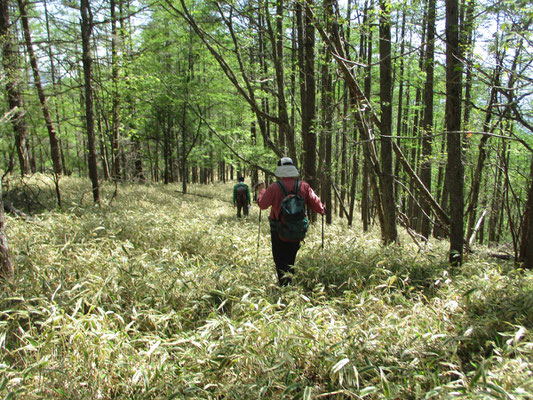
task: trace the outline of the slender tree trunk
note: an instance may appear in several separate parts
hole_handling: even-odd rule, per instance
[[[424,111],[422,123],[422,160],[420,178],[425,187],[431,192],[432,188],[432,162],[431,160],[432,154],[433,118],[434,100],[433,102],[434,84],[434,47],[436,15],[436,0],[429,0],[428,5],[428,9],[427,46],[425,64],[426,80],[424,92]],[[420,232],[425,238],[429,238],[431,229],[430,222],[430,216],[431,210],[428,203],[424,201],[422,203],[421,227]]]
[[[372,25],[369,21],[369,9],[372,8],[372,0],[369,7],[365,3],[365,10],[363,20],[364,29],[366,34],[361,35],[361,59],[366,60],[365,76],[364,83],[364,93],[366,98],[370,98],[372,81],[373,35]],[[363,168],[362,189],[361,216],[363,224],[363,231],[367,232],[369,228],[371,219],[371,203],[370,199],[372,175],[374,172],[371,166],[369,151],[370,143],[363,143]],[[357,107],[356,101],[353,101],[352,107]],[[368,135],[361,135],[361,138],[366,138]],[[355,194],[355,187],[352,192]],[[354,99],[353,94],[350,99]],[[352,218],[353,213],[349,214]],[[356,165],[354,161],[354,167]]]
[[[447,168],[450,199],[450,215],[451,219],[450,236],[450,250],[449,259],[451,264],[461,264],[463,257],[464,231],[463,221],[464,207],[464,168],[462,156],[462,144],[460,131],[461,125],[461,89],[462,73],[461,54],[459,36],[458,11],[458,0],[446,0],[446,38],[447,42],[446,51],[446,123],[448,147],[448,159]]]
[[[396,207],[394,199],[393,154],[392,149],[392,73],[391,51],[390,2],[387,0],[380,0],[380,37],[379,41],[380,55],[380,90],[381,112],[381,159],[382,173],[381,182],[382,200],[384,219],[384,223],[383,238],[386,245],[397,241],[396,212]]]
[[[88,161],[89,175],[92,185],[93,199],[95,204],[100,202],[100,193],[98,177],[95,132],[94,117],[93,91],[92,86],[92,58],[90,48],[92,29],[92,14],[89,0],[81,0],[81,6],[80,10],[82,19],[81,23],[83,55],[82,56],[84,76],[85,98],[86,124],[88,144]]]
[[[422,121],[423,117],[422,112],[423,91],[421,85],[416,85],[415,103],[413,109],[414,116],[412,126],[412,130],[413,143],[417,143],[411,147],[411,151],[410,154],[411,158],[409,161],[411,165],[416,166],[417,174],[420,174],[420,159],[422,143],[421,134]],[[419,233],[421,229],[422,210],[418,205],[414,196],[410,196],[409,200],[408,217],[411,225]],[[427,7],[424,7],[422,25],[421,37],[426,38],[426,32],[428,25],[427,21],[428,15]],[[421,46],[419,50],[420,55],[418,65],[418,69],[421,74],[424,69],[424,61],[426,56],[424,52],[424,46]],[[411,181],[409,189],[411,193],[415,194],[415,186],[413,181]],[[428,2],[423,4],[427,6]]]
[[[45,13],[46,28],[48,44],[47,48],[50,65],[50,72],[53,91],[53,95],[56,99],[59,97],[57,89],[57,84],[56,69],[54,61],[53,52],[52,41],[49,20],[49,14],[47,6],[47,0],[43,1]],[[69,170],[67,166],[67,162],[69,154],[69,143],[67,138],[64,142],[58,138],[62,169],[63,174],[70,175],[72,171]],[[57,134],[59,138],[61,137],[61,123],[59,102],[55,102],[55,125],[57,128]],[[64,106],[60,110],[64,112]]]
[[[473,59],[474,39],[474,14],[476,2],[475,0],[471,0],[469,1],[465,1],[462,8],[466,7],[466,14],[461,27],[461,40],[465,47],[469,51],[465,61],[466,69],[464,89],[464,104],[465,104],[463,116],[463,129],[469,129],[470,116],[472,107],[471,100]]]
[[[112,175],[113,179],[120,179],[121,174],[120,157],[120,119],[119,110],[120,102],[118,86],[119,76],[118,48],[117,43],[118,39],[117,30],[116,5],[115,0],[110,0],[111,26],[111,35],[112,77],[112,86],[113,90],[112,95],[112,122],[111,126],[112,136]]]
[[[466,236],[469,241],[477,218],[477,212],[482,178],[483,174],[484,164],[486,157],[486,148],[489,137],[490,123],[492,117],[494,104],[497,102],[497,86],[499,86],[500,78],[500,71],[494,71],[493,85],[483,126],[484,133],[480,141],[478,148],[478,158],[472,183],[471,196],[471,200],[466,212],[468,216],[467,234]],[[498,65],[502,65],[499,62]]]
[[[297,154],[294,134],[294,130],[289,117],[288,107],[285,94],[285,88],[286,84],[285,80],[284,61],[283,30],[283,17],[284,13],[283,0],[276,0],[276,29],[274,30],[271,25],[270,19],[268,16],[268,10],[264,10],[267,15],[267,25],[271,42],[275,74],[278,104],[277,103],[279,121],[278,125],[280,142],[286,145],[288,149],[288,153],[291,158],[296,159]]]
[[[266,92],[268,90],[266,80],[271,78],[269,76],[268,62],[266,54],[266,46],[265,33],[266,29],[265,24],[265,18],[262,13],[259,13],[257,22],[259,27],[258,38],[259,55],[258,59],[259,63],[259,70],[261,71],[260,82],[261,89]],[[264,133],[264,137],[271,141],[272,139],[271,121],[268,119],[264,119],[262,129]],[[266,114],[270,114],[270,100],[268,96],[261,97],[261,108]],[[228,23],[232,30],[233,28],[231,17]]]
[[[315,62],[315,56],[314,52],[315,44],[315,31],[312,18],[308,11],[308,7],[312,7],[314,0],[306,0],[306,7],[302,17],[303,29],[303,34],[299,43],[301,50],[301,75],[302,127],[302,134],[304,159],[303,168],[303,176],[313,188],[316,186],[316,154],[317,142],[315,125],[316,105]]]
[[[49,110],[41,80],[36,57],[33,48],[27,14],[25,7],[24,0],[18,0],[19,9],[20,11],[24,35],[26,45],[34,78],[34,82],[38,95],[49,136],[51,155],[55,173],[59,176],[62,175],[62,169],[59,144],[50,112]]]
[[[323,123],[323,129],[322,133],[323,139],[323,147],[324,153],[320,161],[322,165],[321,171],[323,171],[322,190],[321,189],[323,203],[326,205],[326,222],[331,225],[333,210],[331,186],[332,184],[332,170],[331,166],[332,162],[332,123],[334,108],[333,104],[332,79],[330,71],[331,54],[326,50],[322,66],[322,101]]]
[[[524,220],[523,224],[519,258],[525,268],[533,269],[533,157],[531,157],[530,166],[530,184],[527,202],[526,210],[524,214]]]
[[[347,163],[348,163],[347,148],[347,142],[348,126],[347,122],[349,113],[349,91],[345,83],[343,86],[343,112],[341,136],[340,143],[341,141],[340,171],[340,187],[341,204],[345,201],[348,184],[347,174],[349,170]],[[346,30],[346,36],[345,53],[349,58],[349,45],[351,30],[351,0],[348,0],[347,4],[346,19],[347,23]],[[342,206],[339,211],[339,218],[344,216]],[[350,224],[353,221],[349,220]]]
[[[404,119],[403,107],[404,101],[404,59],[403,54],[405,50],[405,38],[406,12],[402,12],[401,38],[399,68],[399,76],[398,103],[397,116],[396,133],[398,137],[402,137],[402,129],[405,122]],[[394,175],[399,179],[400,169],[400,164],[398,159],[396,158],[394,170]],[[398,185],[395,183],[395,201],[398,202],[400,196],[399,194],[400,190]],[[397,138],[397,144],[401,149],[401,139]]]
[[[370,221],[369,189],[369,181],[368,177],[370,173],[369,161],[365,157],[363,161],[363,175],[361,199],[361,217],[363,225],[363,231],[368,233]]]
[[[498,164],[496,167],[496,172],[494,175],[494,186],[492,192],[493,194],[491,202],[489,221],[489,246],[490,246],[498,242],[498,227],[500,224],[500,218],[502,206],[503,189],[501,179],[502,181],[502,175],[503,165],[502,158],[505,150],[500,149],[498,153]],[[502,139],[501,146],[505,149],[506,145]]]
[[[11,260],[7,237],[5,233],[4,210],[3,198],[2,191],[2,183],[0,179],[0,279],[4,279],[9,278],[14,275],[14,268]]]
[[[0,0],[0,40],[2,44],[2,60],[4,69],[7,95],[9,108],[12,114],[11,119],[15,133],[15,147],[17,151],[21,173],[23,176],[29,174],[31,170],[30,161],[30,155],[27,144],[28,132],[24,114],[22,98],[20,87],[20,81],[21,77],[18,69],[17,52],[13,47],[12,33],[10,32],[9,5],[9,0]]]

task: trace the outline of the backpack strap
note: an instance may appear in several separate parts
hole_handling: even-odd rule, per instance
[[[281,189],[283,195],[285,198],[288,194],[287,190],[285,186],[281,181],[277,181],[277,182]],[[295,181],[293,192],[294,194],[298,194],[299,190],[299,186],[300,182],[297,178]]]
[[[286,197],[288,195],[287,190],[285,186],[281,181],[277,181],[277,183],[279,186],[281,190],[284,197]]]

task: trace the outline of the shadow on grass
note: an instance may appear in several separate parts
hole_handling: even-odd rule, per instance
[[[521,339],[516,337],[517,333],[522,327],[528,330],[533,329],[533,289],[523,287],[518,283],[514,283],[502,288],[490,290],[485,294],[478,295],[476,299],[469,298],[475,296],[478,289],[472,289],[465,295],[467,304],[466,312],[468,317],[464,323],[469,333],[461,341],[458,352],[464,364],[470,364],[472,359],[479,355],[485,357],[491,356],[496,348],[503,348],[508,341],[514,342]]]
[[[437,263],[429,265],[428,263],[413,263],[400,258],[392,260],[377,260],[373,257],[362,257],[358,259],[354,259],[350,262],[332,263],[326,259],[323,267],[320,260],[313,260],[304,266],[300,262],[297,275],[297,280],[304,290],[311,292],[318,286],[323,287],[328,294],[333,297],[341,296],[347,292],[373,291],[377,292],[398,293],[408,298],[413,297],[421,297],[428,299],[435,297],[440,289],[439,284],[447,279],[451,272],[447,263]]]
[[[3,194],[4,204],[10,206],[14,207],[14,209],[29,215],[35,215],[58,207],[58,200],[55,189],[52,182],[49,182],[45,187],[41,184],[26,183],[11,188]],[[8,212],[15,211],[7,209]]]

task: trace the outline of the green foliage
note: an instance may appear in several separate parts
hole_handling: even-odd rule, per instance
[[[64,210],[54,209],[53,186],[42,178],[25,186],[51,192],[43,204],[46,208],[29,221],[7,215],[7,233],[16,270],[14,280],[3,283],[0,300],[0,394],[7,398],[118,398],[263,399],[365,398],[369,399],[462,398],[527,399],[533,394],[531,371],[533,364],[533,319],[532,272],[515,269],[514,265],[473,257],[459,270],[448,270],[445,244],[435,242],[424,252],[417,251],[405,236],[403,246],[381,247],[378,232],[364,234],[339,224],[326,227],[324,260],[322,260],[320,224],[313,224],[297,259],[295,286],[279,290],[271,257],[267,223],[263,217],[258,246],[258,209],[253,206],[249,220],[237,220],[231,204],[231,185],[190,186],[190,192],[203,196],[182,195],[171,185],[120,185],[117,197],[110,203],[114,187],[103,185],[101,207],[92,206],[89,182],[67,178],[62,180]]]

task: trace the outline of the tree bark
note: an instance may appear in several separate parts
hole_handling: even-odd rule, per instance
[[[53,165],[55,174],[59,176],[62,175],[62,169],[60,153],[59,143],[51,116],[42,84],[36,56],[34,52],[28,20],[24,2],[24,0],[18,0],[18,4],[20,12],[26,46],[27,49],[34,78],[34,82],[38,95],[49,136],[51,155]]]
[[[420,175],[420,179],[431,194],[432,187],[432,163],[431,159],[432,155],[433,119],[434,97],[434,49],[436,10],[436,0],[429,0],[428,5],[428,10],[427,45],[425,63],[426,81],[424,91],[424,111],[422,123],[422,161]],[[419,233],[428,239],[431,231],[430,220],[429,216],[431,212],[429,205],[425,202],[422,202],[421,228]]]
[[[380,6],[381,10],[379,19],[380,33],[379,43],[380,53],[380,91],[381,113],[381,184],[384,224],[383,237],[385,244],[389,244],[397,241],[396,210],[396,205],[394,199],[394,187],[392,141],[392,73],[391,50],[391,39],[390,2],[387,0],[380,0]]]
[[[11,119],[15,133],[15,145],[19,161],[20,169],[22,176],[29,174],[31,170],[30,159],[30,155],[27,142],[28,132],[24,114],[20,83],[21,76],[18,70],[17,53],[13,46],[12,32],[10,32],[9,5],[9,0],[0,0],[0,39],[2,43],[2,60],[5,74],[7,98],[10,111],[12,115]]]
[[[311,15],[308,11],[313,4],[313,0],[306,0],[306,4],[302,17],[302,28],[303,34],[299,36],[301,83],[302,132],[303,150],[303,176],[313,188],[316,184],[316,153],[317,143],[315,122],[316,110],[315,57],[314,51],[315,43],[315,31]]]
[[[405,10],[402,14],[401,39],[400,52],[399,69],[398,79],[399,83],[398,94],[397,122],[396,127],[396,134],[398,137],[396,144],[401,148],[401,139],[402,133],[406,120],[403,109],[404,101],[408,105],[408,92],[407,95],[407,99],[404,99],[404,88],[405,84],[404,71],[405,70],[403,54],[405,50],[405,38],[406,16]],[[399,160],[395,159],[394,173],[399,180],[400,169]],[[395,182],[395,200],[396,202],[400,201],[400,190],[398,184]],[[404,208],[404,202],[402,200],[399,207]]]
[[[5,233],[4,210],[3,198],[2,191],[2,183],[0,179],[0,279],[6,279],[12,277],[14,273],[14,269],[10,255],[7,237]]]
[[[84,75],[85,111],[86,124],[88,144],[88,163],[89,175],[92,185],[93,199],[95,204],[100,202],[100,191],[98,177],[96,147],[94,117],[93,91],[92,84],[92,58],[90,49],[92,29],[92,14],[89,0],[81,0],[81,5],[80,9],[81,17],[82,49],[82,59]]]
[[[446,49],[446,122],[448,149],[447,169],[450,198],[450,215],[451,219],[450,234],[450,247],[449,260],[452,265],[462,264],[463,255],[464,233],[463,219],[464,207],[464,168],[462,156],[461,125],[461,98],[462,66],[461,62],[462,56],[460,48],[458,16],[458,0],[446,0],[446,38],[447,42]]]
[[[297,155],[294,131],[289,118],[288,107],[285,94],[286,80],[285,82],[284,59],[283,32],[283,17],[284,13],[283,0],[276,0],[276,19],[275,30],[273,29],[270,17],[267,10],[265,10],[267,21],[267,27],[272,49],[272,60],[274,65],[274,69],[276,81],[278,116],[280,123],[278,124],[279,130],[280,142],[284,144],[282,148],[286,146],[289,155],[294,161]]]
[[[111,124],[112,138],[112,176],[115,180],[120,179],[121,175],[120,156],[120,117],[119,110],[120,102],[118,86],[119,74],[118,51],[117,38],[118,40],[117,29],[116,6],[115,0],[110,0],[111,28],[111,48],[112,89],[112,120]]]
[[[488,140],[490,136],[488,133],[490,129],[490,123],[493,113],[492,109],[497,99],[497,91],[496,87],[499,86],[499,77],[500,73],[499,71],[495,71],[491,93],[483,127],[483,131],[485,132],[480,140],[478,148],[478,158],[472,183],[471,196],[470,195],[471,200],[466,212],[468,216],[467,234],[467,238],[471,237],[477,215],[479,196],[485,160],[486,158],[486,148]],[[502,64],[498,63],[499,67]]]
[[[499,227],[502,212],[503,196],[502,172],[504,167],[503,159],[506,149],[506,143],[502,140],[500,143],[501,147],[498,151],[498,164],[496,169],[496,173],[494,177],[494,184],[492,192],[493,194],[491,201],[489,221],[489,246],[499,242],[499,238],[498,225]]]
[[[519,259],[523,264],[524,268],[533,269],[533,157],[531,157],[530,166],[530,184],[526,208],[523,225]]]

